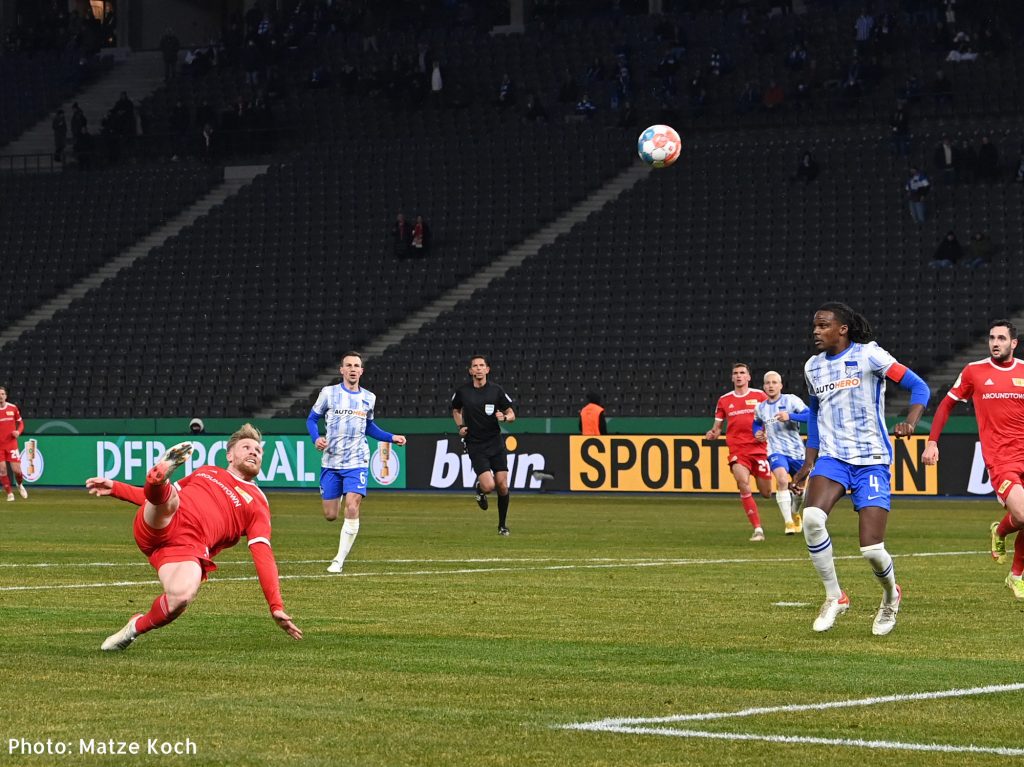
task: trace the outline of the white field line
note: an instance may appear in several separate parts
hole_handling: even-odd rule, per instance
[[[771,735],[753,733],[717,732],[651,726],[663,723],[705,721],[754,716],[766,714],[829,710],[844,708],[964,697],[1024,690],[1024,682],[971,688],[884,696],[827,702],[751,708],[727,712],[712,712],[659,717],[606,719],[591,722],[557,725],[558,729],[736,741],[755,741],[775,743],[823,745],[877,749],[956,753],[988,753],[1006,756],[1024,756],[1024,749],[1004,747],[968,746],[946,744],[854,739],[835,739],[805,736]]]
[[[755,707],[736,711],[673,715],[657,717],[605,719],[587,723],[565,725],[564,729],[582,729],[586,730],[635,725],[647,725],[680,722],[706,721],[755,716],[768,714],[826,710],[877,705],[888,703],[946,699],[1024,690],[1024,683],[1011,683],[1007,684],[919,693],[912,693],[806,704],[798,704],[764,707]]]
[[[517,567],[463,568],[432,570],[366,572],[335,574],[283,574],[279,576],[280,580],[316,580],[326,578],[353,577],[393,577],[455,575],[539,571],[579,570],[702,565],[786,563],[807,561],[805,556],[769,559],[761,558],[690,559],[638,560],[600,560],[594,564],[575,564]],[[35,591],[120,587],[154,584],[156,580],[149,579],[138,581],[123,581],[58,584],[43,584],[0,586],[0,592]],[[933,552],[901,555],[905,557],[928,557],[978,555],[976,551],[959,552]],[[210,582],[257,581],[256,575],[255,576],[210,578]],[[862,559],[857,555],[835,557],[840,560],[849,559]],[[304,562],[322,563],[330,560],[309,560]],[[428,562],[450,562],[450,560],[424,560]],[[454,560],[459,563],[472,560]],[[364,560],[360,564],[370,564]],[[395,560],[382,560],[389,563]],[[588,563],[593,560],[580,560]]]
[[[895,741],[850,739],[834,739],[804,736],[763,735],[754,733],[731,733],[694,730],[677,730],[669,728],[617,727],[611,727],[600,730],[604,732],[646,735],[653,735],[733,741],[755,741],[788,744],[802,744],[867,748],[871,749],[955,753],[979,753],[1006,756],[1024,756],[1024,749],[1002,747],[966,746],[932,743],[918,743]]]
[[[637,562],[660,561],[660,558],[650,557],[618,558],[596,557],[588,558],[550,557],[496,558],[423,559],[395,559],[361,560],[365,564],[423,564],[440,563],[444,564],[469,563],[553,562],[557,561],[576,562]],[[0,568],[99,567],[150,567],[149,563],[144,561],[130,562],[82,562],[68,563],[54,562],[32,563],[0,563]],[[277,564],[321,564],[330,562],[330,559],[309,559],[305,560],[277,560]],[[250,559],[217,561],[218,566],[245,565],[252,563]]]

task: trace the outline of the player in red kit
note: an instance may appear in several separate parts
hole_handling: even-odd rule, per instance
[[[134,536],[139,547],[156,570],[164,590],[146,614],[137,614],[120,630],[106,639],[101,646],[103,651],[126,650],[139,635],[168,624],[180,616],[197,595],[201,583],[216,566],[212,559],[222,550],[233,546],[245,535],[261,587],[275,622],[294,639],[302,639],[302,632],[285,612],[280,594],[277,565],[270,545],[271,529],[269,503],[254,481],[260,470],[263,453],[260,431],[246,423],[227,440],[227,469],[209,465],[197,468],[178,483],[170,484],[170,475],[192,455],[192,443],[182,443],[169,449],[149,472],[143,489],[97,476],[86,481],[90,493],[99,496],[110,495],[139,505],[134,524]]]
[[[728,462],[735,478],[744,510],[754,529],[750,541],[764,541],[764,535],[756,502],[752,494],[750,480],[754,476],[759,491],[763,497],[770,498],[772,490],[772,476],[769,464],[766,445],[755,438],[752,428],[757,404],[766,400],[767,396],[762,390],[750,388],[751,372],[748,364],[738,361],[732,368],[733,391],[719,398],[716,408],[714,427],[705,434],[707,440],[715,440],[721,435],[723,423],[727,425],[726,439],[729,453]]]
[[[990,525],[992,558],[998,563],[1006,562],[1005,537],[1024,528],[1024,409],[1024,362],[1012,356],[1018,344],[1017,329],[1007,319],[990,322],[988,341],[991,358],[967,364],[937,409],[922,460],[925,464],[935,465],[940,457],[937,442],[955,404],[972,399],[975,409],[982,452],[991,483],[1001,504],[1007,509],[1002,520]],[[1013,561],[1006,583],[1017,599],[1024,600],[1024,534],[1015,538]]]
[[[0,386],[0,482],[6,494],[6,499],[9,503],[15,500],[10,478],[7,471],[7,464],[10,463],[19,494],[23,499],[27,499],[28,495],[22,474],[18,444],[18,438],[23,433],[25,425],[18,407],[7,400],[7,392],[5,387]]]

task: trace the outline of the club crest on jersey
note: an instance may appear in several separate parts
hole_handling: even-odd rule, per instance
[[[1024,387],[1024,378],[1013,378],[1012,381],[1013,385],[1019,387]]]
[[[484,411],[486,415],[490,416],[495,413],[495,404],[489,403],[484,406]]]
[[[253,497],[236,485],[234,489],[246,502],[247,504],[251,504],[253,501]]]
[[[745,400],[745,404],[748,405],[757,405],[758,401],[755,399],[747,399],[749,400]]]

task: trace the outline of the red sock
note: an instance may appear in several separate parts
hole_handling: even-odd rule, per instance
[[[0,477],[0,482],[7,493],[11,493],[11,485],[9,477],[6,473]]]
[[[1024,532],[1017,534],[1014,543],[1014,550],[1011,571],[1014,576],[1021,576],[1024,572]]]
[[[996,532],[999,537],[1005,537],[1018,529],[1011,516],[1008,512],[1000,522]]]
[[[137,619],[135,626],[136,635],[139,635],[168,624],[184,613],[184,607],[173,613],[169,610],[166,593],[155,599],[149,611],[144,615]]]
[[[15,477],[15,481],[17,485],[23,485],[23,474],[19,471],[15,471],[14,475]]]
[[[147,481],[143,488],[146,499],[155,506],[165,505],[171,496],[173,489],[172,485],[168,482],[158,483],[151,483]]]
[[[742,505],[750,523],[755,528],[761,527],[761,524],[757,505],[753,495],[748,493],[740,496]]]

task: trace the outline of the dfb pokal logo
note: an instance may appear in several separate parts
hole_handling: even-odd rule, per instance
[[[400,468],[400,463],[397,455],[392,449],[391,443],[381,441],[371,457],[370,466],[372,474],[377,483],[384,486],[390,485],[398,479]]]
[[[35,439],[28,439],[25,444],[25,448],[21,455],[21,467],[25,481],[32,483],[36,482],[42,477],[44,469],[44,457]]]

